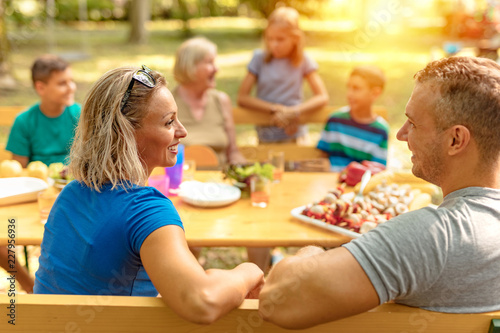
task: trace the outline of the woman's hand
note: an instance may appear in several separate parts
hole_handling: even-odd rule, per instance
[[[265,280],[263,276],[261,280],[254,288],[255,289],[250,290],[248,294],[247,294],[245,298],[248,299],[258,299],[259,297],[260,292],[264,286],[265,284]]]
[[[301,257],[308,257],[313,256],[324,252],[326,251],[322,248],[317,246],[307,246],[302,248],[297,251],[296,256]]]

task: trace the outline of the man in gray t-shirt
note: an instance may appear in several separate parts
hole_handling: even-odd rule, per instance
[[[398,303],[443,312],[486,312],[500,309],[500,248],[497,243],[500,238],[500,191],[496,189],[477,187],[467,187],[448,194],[438,209],[426,208],[398,216],[387,223],[381,225],[362,237],[345,245],[362,267],[376,290],[381,304],[393,299]]]
[[[500,65],[488,59],[461,57],[453,57],[432,62],[415,75],[416,83],[406,107],[407,120],[397,134],[397,139],[407,142],[412,155],[412,172],[417,176],[441,187],[445,201],[437,208],[425,208],[398,216],[339,248],[327,251],[314,247],[302,248],[295,256],[285,259],[273,268],[260,295],[260,311],[265,319],[287,328],[303,328],[357,314],[389,301],[440,312],[473,313],[500,310],[500,248],[497,244],[500,237],[500,130],[500,99],[497,94],[500,84]]]

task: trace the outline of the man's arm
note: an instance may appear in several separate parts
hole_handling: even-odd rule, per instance
[[[379,305],[378,295],[369,279],[357,261],[347,249],[340,247],[325,252],[317,247],[306,247],[298,252],[296,256],[284,259],[272,269],[260,294],[259,312],[265,320],[272,322],[282,327],[295,329],[304,328],[339,319],[367,311]]]

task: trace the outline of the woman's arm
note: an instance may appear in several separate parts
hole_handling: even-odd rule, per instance
[[[231,101],[229,97],[226,93],[219,91],[219,100],[221,104],[224,120],[224,124],[225,130],[229,140],[229,145],[227,151],[227,158],[230,164],[241,164],[246,163],[246,159],[244,157],[238,149],[236,142],[235,124],[233,118]]]
[[[178,226],[169,225],[160,228],[151,233],[143,242],[140,252],[142,262],[150,278],[166,304],[170,307],[180,316],[190,321],[201,324],[208,324],[213,322],[241,304],[249,292],[253,294],[261,288],[264,282],[263,273],[257,266],[251,263],[244,263],[231,270],[223,270],[213,269],[204,271],[196,259],[189,250],[185,238],[184,231]]]
[[[347,249],[340,247],[325,252],[321,249],[314,247],[306,247],[298,252],[296,256],[284,259],[273,268],[266,279],[266,283],[260,294],[259,311],[263,318],[285,328],[304,328],[354,315],[376,307],[379,303],[378,295],[364,271],[356,260]]]

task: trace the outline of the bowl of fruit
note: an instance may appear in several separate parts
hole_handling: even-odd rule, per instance
[[[275,167],[268,163],[261,164],[257,162],[252,164],[231,164],[224,170],[225,178],[231,180],[232,184],[240,189],[242,193],[242,197],[249,197],[250,189],[250,181],[252,177],[260,177],[267,178],[271,180],[273,179],[273,171]]]

